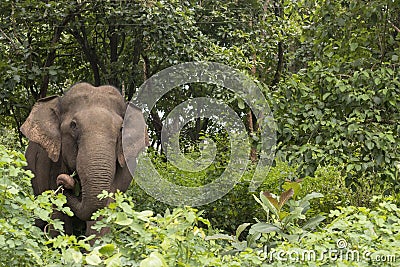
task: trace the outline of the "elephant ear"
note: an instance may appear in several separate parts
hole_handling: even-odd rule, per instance
[[[60,113],[59,108],[59,96],[51,96],[39,100],[34,106],[30,114],[19,130],[29,139],[29,140],[38,144],[47,151],[49,157],[53,162],[57,162],[59,158],[61,146],[61,136],[59,126],[60,125],[59,120]]]
[[[125,166],[125,157],[130,158],[137,158],[139,152],[149,145],[149,138],[147,132],[147,127],[143,115],[142,111],[137,107],[130,102],[128,105],[127,111],[125,115],[123,129],[124,139],[122,142],[122,135],[119,143],[120,145],[118,156],[118,160],[121,166]],[[121,147],[123,143],[123,148]]]

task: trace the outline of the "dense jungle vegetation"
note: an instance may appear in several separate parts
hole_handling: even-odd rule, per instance
[[[233,0],[214,1],[204,0],[137,0],[65,1],[1,0],[0,8],[0,266],[334,266],[397,266],[400,261],[400,123],[400,4],[398,0],[348,1]],[[27,164],[23,154],[28,142],[19,130],[37,99],[52,95],[62,95],[75,82],[86,81],[94,85],[111,84],[120,89],[126,100],[130,100],[142,83],[157,72],[179,63],[192,61],[209,61],[222,63],[243,72],[261,87],[277,124],[276,156],[271,168],[265,170],[263,183],[254,193],[247,190],[259,156],[259,127],[254,115],[244,101],[230,91],[196,84],[190,85],[190,90],[175,89],[158,101],[147,122],[151,146],[146,151],[162,176],[180,185],[194,186],[203,185],[220,176],[229,160],[229,141],[224,133],[207,118],[196,118],[184,129],[180,138],[182,149],[188,156],[198,157],[198,140],[206,135],[214,140],[218,149],[216,159],[210,167],[199,173],[182,171],[167,162],[161,148],[161,129],[166,116],[181,102],[196,97],[213,97],[228,104],[243,121],[251,141],[250,164],[239,182],[227,195],[213,203],[198,207],[172,207],[154,199],[133,182],[125,194],[104,192],[100,197],[112,197],[116,202],[94,214],[99,220],[95,227],[110,227],[110,232],[93,243],[89,237],[62,234],[54,238],[33,225],[37,217],[62,230],[62,225],[50,217],[54,209],[69,213],[64,195],[49,191],[37,197],[32,196],[31,173],[22,168]]]

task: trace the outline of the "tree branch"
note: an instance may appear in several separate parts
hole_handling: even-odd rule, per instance
[[[65,27],[70,21],[74,19],[78,12],[82,7],[82,5],[78,5],[78,7],[71,12],[71,13],[67,15],[61,23],[60,25],[55,27],[54,34],[50,44],[50,50],[48,54],[45,62],[42,69],[46,69],[53,65],[54,61],[56,57],[56,50],[55,46],[59,41],[61,37],[62,33],[65,28]],[[49,74],[47,73],[45,74],[44,74],[40,88],[40,97],[44,98],[47,94],[49,83]]]
[[[400,33],[400,28],[399,28],[395,25],[389,20],[388,21],[397,32]]]
[[[93,72],[94,84],[96,86],[100,86],[101,82],[100,73],[100,68],[101,64],[95,51],[94,52],[94,48],[90,47],[89,43],[87,39],[85,27],[82,24],[80,31],[76,28],[70,30],[70,32],[75,38],[81,47],[83,52],[91,67]]]

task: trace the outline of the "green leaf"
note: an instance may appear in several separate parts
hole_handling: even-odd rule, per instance
[[[69,263],[69,262],[80,263],[82,262],[83,256],[81,252],[76,250],[72,248],[69,248],[63,252],[63,257],[66,262]]]
[[[83,256],[81,252],[79,251],[72,250],[71,255],[71,256],[75,263],[80,263],[82,260]]]
[[[115,223],[122,226],[126,226],[132,224],[133,222],[134,221],[130,218],[128,218],[126,214],[121,212],[117,213],[117,214]]]
[[[270,192],[266,191],[264,192],[259,196],[261,196],[261,200],[264,202],[265,200],[265,202],[273,205],[277,210],[280,209],[279,206],[279,204],[277,200]]]
[[[345,92],[347,88],[345,85],[339,85],[339,88],[340,92]]]
[[[368,149],[371,150],[374,148],[374,142],[370,140],[366,140],[365,143]]]
[[[236,230],[236,237],[238,241],[239,239],[239,237],[242,232],[250,225],[252,224],[249,223],[244,223],[240,225],[239,225],[237,229]]]
[[[18,176],[19,170],[20,169],[13,167],[15,166],[10,166],[9,169],[9,176],[14,177]]]
[[[350,45],[350,49],[351,51],[355,51],[359,45],[357,44],[359,43],[351,43]]]
[[[240,98],[238,98],[238,105],[239,109],[243,110],[245,108],[244,101]]]
[[[324,102],[331,94],[329,91],[328,93],[326,93],[324,94],[322,99],[323,99]]]
[[[322,195],[324,194],[313,192],[309,194],[308,194],[303,198],[299,200],[299,207],[300,207],[306,211],[308,208],[309,210],[309,200],[316,198],[320,198],[324,196]]]
[[[240,251],[244,251],[247,247],[247,241],[242,241],[240,242],[236,242],[232,243],[232,245],[236,250]]]
[[[287,201],[294,195],[294,191],[293,188],[290,188],[290,189],[282,193],[279,199],[279,204],[278,202],[279,207],[279,211]]]
[[[137,218],[143,221],[144,221],[148,222],[150,217],[154,216],[153,215],[153,211],[147,210],[143,210],[145,211],[142,211],[138,213],[137,214]]]
[[[280,211],[279,214],[279,219],[282,220],[289,215],[290,215],[290,213],[286,211]]]
[[[291,187],[294,191],[294,193],[293,197],[294,197],[298,195],[301,189],[301,183],[296,181],[291,182],[293,181],[288,182],[290,181],[285,181],[285,182],[282,186],[283,189],[285,190],[289,190]]]
[[[100,257],[96,254],[94,253],[92,253],[85,257],[86,260],[86,263],[92,265],[97,266],[102,263],[102,261]]]
[[[253,196],[256,201],[257,202],[259,203],[267,214],[269,214],[270,210],[262,201],[253,194]]]
[[[35,209],[34,212],[35,216],[44,221],[46,221],[50,219],[50,214],[52,214],[48,211],[44,209],[38,208],[40,209]]]
[[[303,213],[304,208],[299,206],[300,207],[297,207],[293,210],[291,211],[289,215],[285,216],[282,220],[282,224],[287,225],[289,223],[293,222],[294,220],[301,219],[305,219],[305,215]]]
[[[324,219],[325,221],[325,216],[319,215],[316,216],[308,220],[302,227],[303,231],[304,230],[311,228],[314,228],[320,224]]]
[[[106,267],[117,267],[122,266],[121,261],[121,255],[122,257],[121,253],[116,253],[118,254],[115,254],[111,257],[105,260],[104,262],[106,265]]]
[[[315,192],[311,192],[313,193],[308,194],[303,198],[300,200],[301,202],[304,201],[308,201],[315,198],[322,198],[324,195],[320,193]]]
[[[252,224],[251,231],[252,233],[256,232],[260,233],[264,233],[279,232],[281,231],[281,229],[275,225],[263,222],[260,222],[253,225]]]
[[[277,216],[279,215],[278,211],[277,210],[268,200],[261,192],[260,195],[260,196],[263,200],[262,201],[259,199],[254,195],[253,196],[255,199],[263,208],[267,213],[271,212]]]
[[[118,205],[121,209],[122,209],[124,213],[128,215],[132,215],[133,214],[133,210],[131,206],[126,202],[123,202]]]
[[[8,192],[14,195],[18,194],[20,192],[17,188],[13,187],[9,187],[7,190]]]
[[[157,252],[152,252],[149,257],[141,261],[140,266],[141,267],[167,267],[167,265],[162,255]]]
[[[103,245],[99,250],[99,252],[103,255],[110,256],[114,254],[115,249],[115,245],[111,244],[105,244],[107,245]]]

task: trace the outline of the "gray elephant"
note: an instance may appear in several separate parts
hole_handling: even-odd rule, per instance
[[[77,83],[62,97],[54,96],[41,99],[35,104],[29,116],[21,127],[21,131],[30,141],[26,151],[28,166],[35,176],[32,180],[32,184],[35,196],[47,190],[56,189],[61,183],[65,188],[64,193],[67,198],[67,204],[76,215],[72,219],[65,215],[58,215],[64,222],[66,234],[71,234],[78,228],[85,229],[87,235],[93,233],[91,226],[94,222],[90,220],[93,212],[106,206],[110,200],[100,200],[96,197],[104,190],[114,192],[118,189],[125,192],[130,184],[132,177],[126,165],[121,140],[123,121],[126,108],[126,104],[122,96],[117,89],[111,86],[105,86],[95,87],[87,83]],[[148,143],[145,121],[140,110],[136,108],[131,118],[136,123],[134,132],[130,135],[134,136],[132,150],[129,155],[136,156]],[[75,183],[79,183],[79,193],[74,192]],[[78,174],[75,178],[70,177],[74,173]]]

